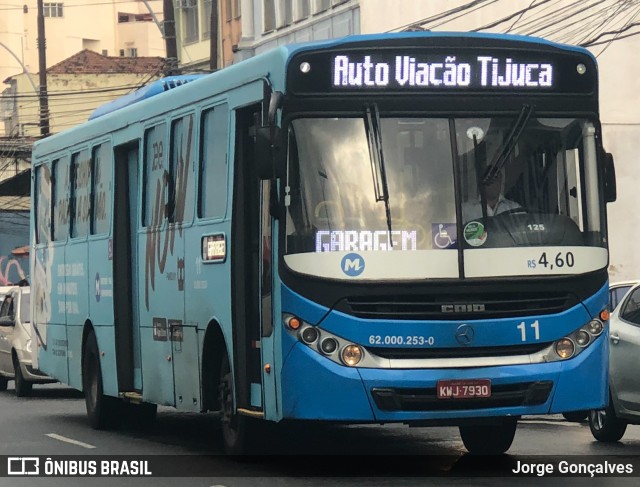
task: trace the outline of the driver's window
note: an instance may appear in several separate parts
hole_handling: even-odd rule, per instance
[[[640,287],[634,290],[626,301],[623,309],[620,314],[621,318],[626,321],[632,323],[636,325],[640,325]]]

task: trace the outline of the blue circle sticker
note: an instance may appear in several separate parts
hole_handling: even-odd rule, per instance
[[[365,262],[363,257],[358,254],[354,253],[349,253],[342,258],[341,265],[341,270],[348,276],[352,277],[359,276],[364,270],[365,266]]]

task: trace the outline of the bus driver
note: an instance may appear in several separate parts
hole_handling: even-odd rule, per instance
[[[491,217],[510,210],[521,208],[521,206],[516,202],[506,198],[504,195],[504,171],[500,171],[495,178],[483,185],[486,201],[486,216]],[[479,194],[475,200],[465,202],[463,205],[463,217],[465,222],[484,217],[482,209],[481,198]]]

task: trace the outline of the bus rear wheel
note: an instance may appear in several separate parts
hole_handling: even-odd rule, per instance
[[[246,453],[247,439],[247,435],[249,426],[247,417],[238,414],[234,408],[234,381],[228,356],[225,354],[222,360],[218,385],[218,396],[221,412],[221,428],[223,448],[225,453],[229,455],[240,455]]]
[[[85,342],[82,365],[82,373],[83,389],[87,414],[91,427],[98,430],[110,427],[113,423],[114,417],[118,404],[116,399],[103,395],[103,385],[100,361],[96,338],[94,333],[90,332]]]
[[[517,427],[517,418],[506,418],[499,424],[465,425],[459,427],[460,435],[464,445],[469,452],[473,454],[500,454],[504,453],[511,447]]]

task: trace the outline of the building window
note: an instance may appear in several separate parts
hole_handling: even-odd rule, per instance
[[[183,41],[186,43],[191,43],[199,41],[199,21],[197,0],[177,0],[177,4],[181,11],[181,17]]]
[[[127,50],[129,58],[130,57],[138,57],[138,52],[137,48],[133,47],[135,48],[128,48]]]
[[[332,5],[336,6],[347,2],[349,0],[332,0]]]
[[[314,0],[315,4],[314,13],[319,13],[329,9],[331,2],[331,0]]]
[[[225,3],[225,18],[227,22],[231,21],[233,17],[232,6],[232,0],[226,0]]]
[[[279,18],[278,27],[282,27],[287,26],[291,24],[293,20],[293,0],[279,0]]]
[[[203,39],[209,39],[211,34],[211,22],[212,4],[212,0],[203,0],[202,21],[202,31]]]
[[[263,32],[269,32],[275,30],[276,19],[275,12],[275,2],[272,0],[263,0],[263,15],[264,27]]]
[[[296,0],[295,2],[294,17],[295,21],[303,20],[309,17],[310,10],[309,9],[309,0]]]
[[[124,49],[120,49],[119,51],[119,55],[120,57],[124,57],[125,55],[125,51]]]
[[[108,56],[108,51],[107,49],[103,49],[102,51],[102,55],[104,56]]]
[[[43,13],[44,17],[63,17],[63,3],[43,3]]]

